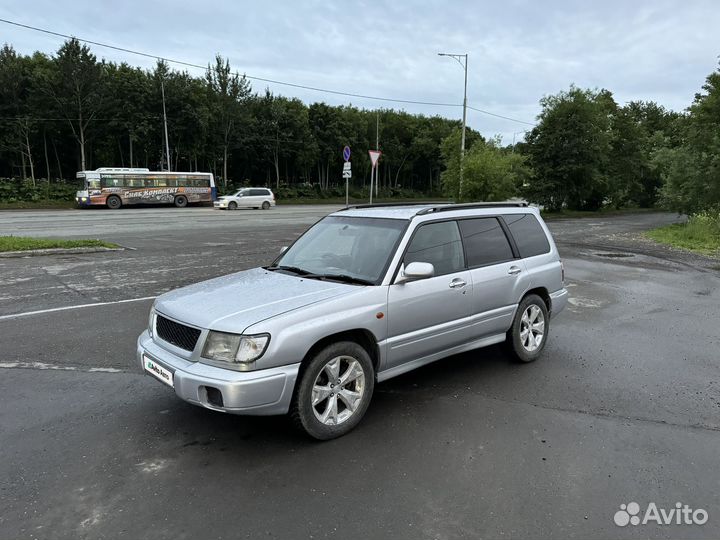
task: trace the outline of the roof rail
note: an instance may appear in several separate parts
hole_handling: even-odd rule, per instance
[[[439,205],[454,204],[440,201],[429,201],[427,202],[408,202],[386,203],[361,204],[348,206],[340,210],[340,211],[352,209],[381,208],[388,207],[420,206],[434,206]]]
[[[444,204],[440,206],[435,206],[431,208],[426,208],[418,211],[416,215],[424,215],[438,212],[460,210],[476,208],[492,208],[515,207],[528,207],[528,203],[523,201],[524,202],[481,202],[457,204]]]

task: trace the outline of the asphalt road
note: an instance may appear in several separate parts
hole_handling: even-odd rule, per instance
[[[720,400],[718,306],[720,299],[720,261],[673,251],[640,239],[640,231],[679,219],[671,214],[646,214],[609,218],[553,221],[550,225],[563,256],[573,303],[554,322],[545,356],[530,366],[510,363],[498,346],[453,357],[379,385],[365,419],[355,431],[338,440],[317,444],[294,432],[285,418],[248,418],[225,415],[187,405],[135,367],[134,346],[154,296],[177,286],[270,262],[281,248],[332,207],[279,207],[271,211],[216,212],[211,209],[149,209],[106,211],[0,212],[0,234],[104,238],[132,249],[120,252],[0,259],[0,449],[0,538],[408,538],[720,538]],[[678,501],[709,513],[706,525],[614,525],[613,514],[630,501],[671,510]]]

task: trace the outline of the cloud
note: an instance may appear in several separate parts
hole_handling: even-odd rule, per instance
[[[720,25],[720,12],[713,1],[676,2],[666,1],[547,2],[409,1],[351,2],[275,0],[271,2],[206,1],[193,3],[79,0],[68,4],[43,0],[32,3],[8,0],[0,8],[2,17],[102,42],[205,65],[218,53],[229,58],[233,67],[250,75],[355,93],[424,101],[462,103],[463,71],[452,59],[437,57],[439,51],[469,54],[468,100],[472,106],[532,122],[539,111],[538,99],[575,85],[610,89],[618,102],[649,98],[677,111],[687,107],[709,73],[717,67],[717,29]],[[461,118],[460,108],[401,105],[270,85],[272,92],[300,98],[307,102],[350,103],[363,107],[396,107],[412,112]],[[4,25],[0,39],[9,42],[22,52],[54,52],[63,40]],[[469,111],[468,124],[489,136],[499,133],[508,141],[527,126]],[[152,60],[93,46],[97,56],[151,68]],[[257,92],[265,89],[264,83],[253,83]]]

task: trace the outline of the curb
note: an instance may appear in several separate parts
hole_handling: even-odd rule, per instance
[[[115,248],[99,247],[77,247],[75,248],[54,248],[30,250],[18,251],[0,252],[0,258],[20,258],[37,256],[90,253],[103,252],[123,251],[127,248],[119,247]]]

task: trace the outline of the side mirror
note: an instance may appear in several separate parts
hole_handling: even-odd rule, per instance
[[[434,267],[431,263],[419,262],[412,262],[402,269],[395,283],[399,284],[411,281],[415,281],[429,278],[434,276]]]
[[[287,252],[288,246],[283,246],[280,248],[280,252],[281,254],[285,252],[286,250]]]

